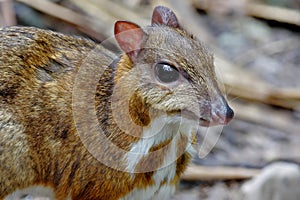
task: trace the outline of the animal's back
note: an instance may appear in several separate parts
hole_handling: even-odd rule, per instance
[[[76,75],[81,66],[86,62],[93,62],[93,58],[89,61],[85,58],[91,54],[97,54],[97,63],[99,68],[108,66],[115,55],[94,43],[88,40],[34,28],[16,27],[0,29],[0,45],[1,49],[0,60],[0,163],[0,199],[22,185],[41,184],[53,188],[60,188],[63,194],[72,183],[76,184],[74,177],[80,167],[80,160],[91,159],[91,164],[96,163],[81,144],[74,125],[71,108],[72,104],[72,90]],[[72,156],[77,156],[76,160]]]

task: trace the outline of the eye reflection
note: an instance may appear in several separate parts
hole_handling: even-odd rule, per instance
[[[155,66],[155,73],[156,77],[160,82],[165,83],[171,83],[177,81],[179,78],[179,72],[177,68],[167,63],[157,63]]]

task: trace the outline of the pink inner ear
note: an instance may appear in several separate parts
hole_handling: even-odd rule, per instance
[[[136,57],[141,49],[144,41],[144,36],[145,34],[143,30],[137,25],[133,23],[125,21],[118,21],[115,23],[115,27],[114,31],[115,37],[120,47],[124,52],[128,54],[131,59],[135,59],[132,57]]]
[[[176,28],[179,27],[179,23],[176,16],[173,11],[172,12],[169,8],[162,6],[158,6],[154,9],[152,17],[152,25],[156,24],[159,25],[165,25]]]

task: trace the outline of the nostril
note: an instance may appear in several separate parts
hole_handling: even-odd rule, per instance
[[[228,123],[234,116],[234,112],[227,104],[227,109],[226,116]]]

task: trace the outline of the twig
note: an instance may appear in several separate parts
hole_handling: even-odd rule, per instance
[[[252,169],[237,167],[225,167],[217,166],[219,167],[205,166],[192,165],[188,167],[186,171],[181,178],[184,180],[191,181],[207,181],[228,180],[237,180],[248,179],[253,177],[260,173],[260,170],[256,169]]]
[[[7,26],[12,26],[17,24],[16,19],[15,13],[13,8],[13,4],[12,0],[2,0],[1,2],[0,0],[1,4],[1,12],[3,13],[4,25]]]
[[[83,16],[71,10],[46,0],[16,0],[27,5],[35,9],[65,21],[75,25],[77,26],[84,32],[101,41],[105,39],[107,37],[105,37],[99,32],[98,31],[102,29],[105,30],[105,25],[88,18],[89,17]]]
[[[133,21],[141,26],[148,26],[150,21],[142,17],[141,14],[134,12],[134,10],[129,9],[123,6],[118,2],[119,3],[109,0],[103,0],[99,1],[87,0],[86,1],[85,3],[90,2],[92,2],[98,7],[104,8],[105,11],[116,18],[118,20],[128,20]]]
[[[84,11],[89,18],[93,18],[95,20],[99,20],[105,27],[102,28],[105,29],[109,29],[109,27],[113,27],[113,23],[118,19],[113,16],[109,14],[102,8],[96,5],[95,6],[95,1],[91,1],[87,0],[86,1],[78,0],[70,0],[71,4],[72,3],[79,8]],[[107,33],[104,29],[105,34],[108,36],[113,32]]]
[[[295,25],[300,26],[300,13],[299,11],[285,8],[278,7],[256,3],[252,1],[246,1],[243,7],[244,8],[243,12],[247,15],[254,17],[281,22]],[[207,5],[207,1],[199,0],[191,0],[196,8],[206,10],[208,11],[209,7]]]
[[[300,12],[298,11],[285,8],[283,8],[272,6],[253,3],[246,5],[246,11],[248,15],[255,17],[282,22],[295,25],[300,26]]]
[[[271,128],[275,130],[280,130],[285,133],[296,134],[298,134],[300,128],[300,124],[296,121],[300,121],[292,118],[290,111],[284,110],[277,110],[270,107],[255,103],[252,102],[247,104],[243,103],[239,103],[238,101],[232,101],[234,102],[230,102],[230,104],[235,112],[235,119],[239,119],[245,121]]]
[[[70,0],[70,1],[82,10],[87,13],[88,16],[96,21],[101,21],[102,27],[101,27],[97,29],[102,31],[106,37],[108,37],[112,36],[114,23],[118,20],[125,20],[132,21],[140,25],[147,25],[149,24],[149,20],[145,19],[131,10],[124,7],[119,4],[112,1],[104,0],[99,1],[91,0],[81,1],[83,0]]]
[[[224,81],[225,86],[231,91],[229,93],[233,96],[237,96],[237,97],[252,101],[260,102],[271,105],[277,106],[288,109],[298,110],[300,107],[300,88],[293,88],[277,89],[261,83],[256,83],[253,81],[249,80],[249,83],[244,85],[240,84],[238,84],[238,80],[234,80],[234,82],[229,81],[231,82]],[[243,78],[245,77],[244,75]]]

